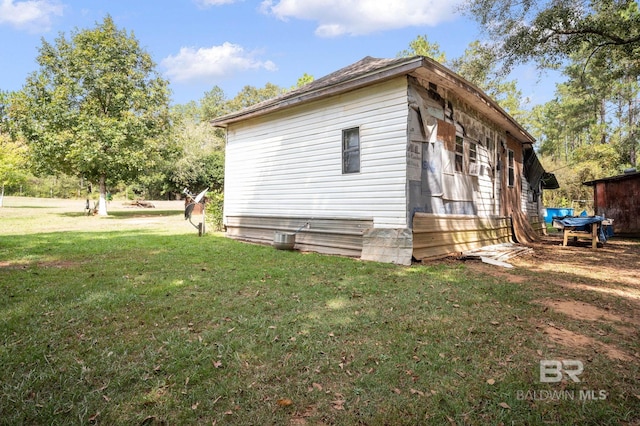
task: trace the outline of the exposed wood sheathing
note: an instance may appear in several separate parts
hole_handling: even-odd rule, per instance
[[[503,217],[483,217],[463,215],[439,215],[424,213],[416,213],[413,220],[414,245],[413,258],[420,259],[442,256],[457,252],[475,249],[483,246],[501,243],[511,242],[511,222],[509,218]]]
[[[501,160],[502,166],[501,175],[501,216],[511,216],[514,236],[517,242],[522,243],[530,243],[536,241],[539,235],[532,227],[526,215],[522,209],[522,185],[521,185],[523,170],[523,153],[522,144],[510,135],[507,135],[507,141],[505,146],[501,151]],[[514,184],[511,186],[508,185],[508,150],[514,151]]]

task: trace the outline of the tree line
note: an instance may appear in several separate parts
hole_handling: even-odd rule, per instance
[[[285,88],[268,83],[262,88],[246,86],[230,100],[216,85],[199,100],[170,107],[169,83],[157,74],[154,63],[132,34],[117,28],[109,15],[93,29],[74,31],[68,39],[62,34],[52,43],[43,41],[37,59],[40,69],[28,77],[22,90],[15,93],[0,92],[0,205],[5,188],[12,192],[38,185],[50,188],[50,195],[75,196],[93,186],[105,205],[108,192],[153,198],[177,195],[185,188],[222,191],[224,172],[224,132],[209,125],[209,120],[276,96],[314,80],[305,73],[293,87]],[[636,2],[624,0],[557,2],[513,2],[509,0],[470,0],[463,11],[482,25],[487,40],[471,42],[461,57],[451,59],[424,35],[417,36],[398,56],[424,55],[439,61],[486,92],[537,138],[536,148],[546,170],[556,173],[562,189],[545,193],[546,206],[568,206],[572,200],[592,198],[590,192],[581,182],[619,173],[638,164],[639,132],[640,13]],[[554,100],[531,108],[518,90],[517,81],[507,78],[515,64],[534,62],[543,73],[545,69],[561,70],[566,80],[557,86]]]

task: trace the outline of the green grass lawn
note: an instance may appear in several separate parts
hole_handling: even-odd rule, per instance
[[[570,296],[599,303],[589,294],[552,285],[530,271],[514,268],[519,282],[482,273],[458,261],[403,267],[344,258],[284,251],[233,241],[215,233],[198,238],[196,230],[183,220],[180,206],[156,210],[116,209],[110,218],[85,217],[74,212],[82,204],[25,208],[20,199],[6,200],[0,217],[0,425],[113,424],[397,425],[402,424],[640,424],[638,334],[618,333],[616,326],[605,327],[607,337],[635,359],[625,361],[613,360],[604,353],[566,347],[550,341],[539,325],[541,319],[578,330],[587,327],[582,321],[546,310],[533,301],[546,297]],[[539,361],[548,359],[579,359],[585,364],[581,382],[539,383]],[[599,295],[601,303],[614,303],[613,296]],[[606,391],[604,399],[586,392]]]

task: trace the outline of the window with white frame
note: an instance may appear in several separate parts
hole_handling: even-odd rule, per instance
[[[460,136],[456,136],[455,145],[455,171],[457,172],[464,173],[464,139]]]
[[[360,144],[359,127],[353,128],[342,130],[342,170],[343,174],[356,173],[360,173]]]
[[[477,176],[479,175],[478,152],[477,142],[469,142],[469,163],[468,167],[469,167],[468,171],[469,175]]]

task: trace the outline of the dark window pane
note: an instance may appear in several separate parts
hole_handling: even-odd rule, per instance
[[[360,151],[359,128],[348,129],[343,130],[342,158],[343,160],[343,173],[358,173],[360,170]]]

